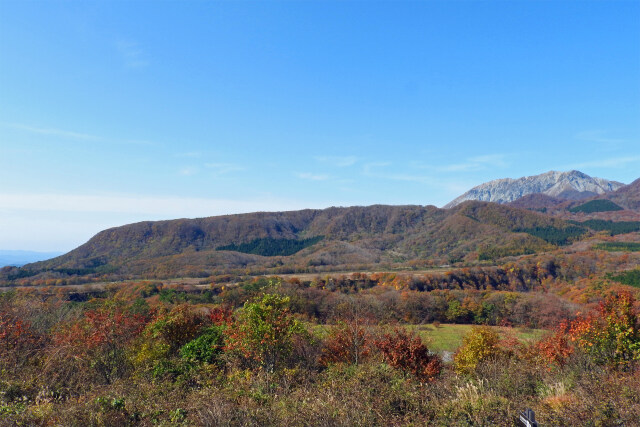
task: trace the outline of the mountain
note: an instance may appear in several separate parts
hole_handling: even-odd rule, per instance
[[[0,250],[0,267],[7,266],[21,266],[26,264],[49,259],[61,255],[61,252],[42,252],[18,250]]]
[[[613,192],[605,194],[599,197],[604,199],[609,200],[626,209],[640,211],[640,178],[632,182],[631,184],[624,186]]]
[[[99,277],[122,275],[129,277],[160,277],[201,276],[251,270],[267,273],[278,273],[362,268],[417,263],[435,265],[459,259],[491,259],[497,256],[518,255],[549,249],[555,243],[566,241],[565,231],[572,227],[564,221],[526,210],[484,202],[466,202],[452,209],[439,209],[433,206],[392,206],[380,205],[283,212],[239,214],[205,218],[135,223],[102,231],[81,246],[68,253],[53,259],[27,265],[19,269],[7,268],[0,270],[0,283],[25,278],[52,280],[77,275]]]
[[[579,200],[614,191],[624,186],[624,184],[600,178],[591,177],[581,172],[573,170],[569,172],[562,172],[552,171],[538,175],[514,179],[508,178],[491,181],[473,188],[444,206],[444,208],[452,208],[467,200],[475,200],[493,202],[502,204],[512,202],[522,197],[530,194],[539,193],[559,199],[568,200]]]

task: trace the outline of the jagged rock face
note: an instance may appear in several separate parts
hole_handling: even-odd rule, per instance
[[[543,174],[515,179],[508,178],[495,180],[485,183],[473,188],[444,206],[444,208],[451,208],[467,200],[475,200],[502,203],[509,203],[529,194],[539,193],[565,200],[578,200],[614,191],[625,185],[615,181],[611,181],[601,178],[591,177],[579,171],[561,172],[551,171]]]

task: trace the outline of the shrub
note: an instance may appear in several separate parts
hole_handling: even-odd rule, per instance
[[[637,314],[634,309],[635,300],[632,294],[627,291],[611,295],[601,303],[596,313],[580,317],[572,322],[569,333],[571,338],[579,347],[593,358],[596,363],[610,364],[620,367],[628,367],[640,359],[640,324]]]
[[[179,305],[169,311],[159,314],[144,330],[131,352],[131,358],[137,370],[141,372],[151,372],[155,376],[167,374],[175,370],[170,361],[171,358],[178,355],[178,351],[186,344],[196,338],[201,331],[208,323],[208,319],[203,315],[196,313],[187,305]]]
[[[170,353],[174,353],[186,343],[195,338],[207,322],[206,318],[202,315],[196,313],[187,305],[181,305],[175,307],[169,311],[157,316],[155,320],[149,324],[145,332],[153,338],[159,340],[168,345]]]
[[[0,311],[0,372],[5,371],[15,371],[20,369],[41,349],[44,339],[40,335],[36,333],[28,322],[21,320],[8,312]]]
[[[292,352],[294,335],[304,334],[303,326],[292,316],[288,307],[289,298],[273,294],[266,294],[258,301],[251,303],[245,303],[244,307],[239,311],[236,321],[227,328],[227,349],[239,355],[250,364],[256,364],[267,372],[273,372]]]
[[[347,363],[357,365],[367,358],[371,352],[373,342],[370,334],[364,324],[349,320],[339,322],[331,331],[325,340],[320,363],[326,365],[333,363]]]
[[[60,329],[55,338],[56,346],[64,354],[91,367],[105,383],[110,384],[114,380],[123,376],[128,365],[125,354],[125,348],[144,328],[149,319],[145,316],[133,314],[118,302],[109,301],[101,307],[86,311],[83,316],[68,327]],[[59,350],[53,353],[59,355]]]
[[[385,334],[374,343],[382,353],[384,358],[392,367],[400,369],[413,375],[421,381],[432,381],[439,375],[442,368],[442,364],[440,358],[436,355],[432,355],[422,341],[418,335],[408,333],[405,329],[396,328],[392,334]]]
[[[573,353],[573,349],[570,344],[570,341],[566,333],[568,326],[567,322],[563,322],[553,333],[543,338],[535,344],[535,348],[543,361],[547,363],[552,363],[561,366],[565,365],[569,357]]]
[[[219,356],[223,353],[224,341],[224,326],[214,325],[206,329],[203,334],[184,345],[180,350],[180,354],[183,359],[189,362],[214,363],[219,362]]]
[[[474,371],[478,365],[482,362],[499,356],[501,352],[499,345],[500,339],[497,331],[485,326],[473,327],[471,331],[464,337],[462,344],[454,356],[454,366],[457,373],[468,374]]]

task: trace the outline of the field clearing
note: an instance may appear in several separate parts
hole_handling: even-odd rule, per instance
[[[417,325],[405,325],[406,328],[417,333],[423,339],[430,351],[441,353],[446,352],[453,353],[459,348],[465,335],[470,332],[473,327],[479,325],[461,324],[441,324],[437,326],[430,324],[421,324]],[[515,335],[516,338],[522,342],[536,341],[549,331],[541,329],[514,328],[495,326],[488,326],[498,331],[499,335],[503,338]],[[315,325],[311,327],[315,334],[324,339],[328,334],[330,329],[330,325]]]
[[[409,325],[408,328],[418,333],[427,344],[428,348],[435,352],[444,352],[442,351],[454,352],[462,343],[462,338],[476,325],[450,324],[441,324],[437,326],[430,324],[422,325]],[[497,330],[501,337],[506,337],[512,334],[522,342],[535,341],[544,335],[547,331],[539,329],[513,328],[494,326],[490,326],[490,328]]]

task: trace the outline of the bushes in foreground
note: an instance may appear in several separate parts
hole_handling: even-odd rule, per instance
[[[321,332],[300,321],[289,309],[289,297],[267,292],[233,313],[222,306],[178,306],[150,308],[124,301],[109,300],[88,302],[84,310],[47,333],[31,329],[38,342],[25,341],[24,347],[10,346],[39,313],[20,311],[19,302],[0,300],[0,317],[8,326],[0,336],[2,358],[24,356],[26,369],[12,370],[5,363],[0,373],[0,425],[383,425],[424,424],[449,425],[512,425],[518,412],[528,406],[535,410],[540,423],[554,425],[630,425],[640,417],[640,386],[636,372],[640,342],[638,315],[631,294],[613,294],[594,312],[581,315],[538,343],[523,344],[511,339],[501,339],[490,327],[473,328],[456,354],[452,368],[444,364],[419,337],[403,328],[377,324],[359,305],[347,304],[335,316],[336,325],[324,325]],[[42,310],[54,309],[43,303]]]

